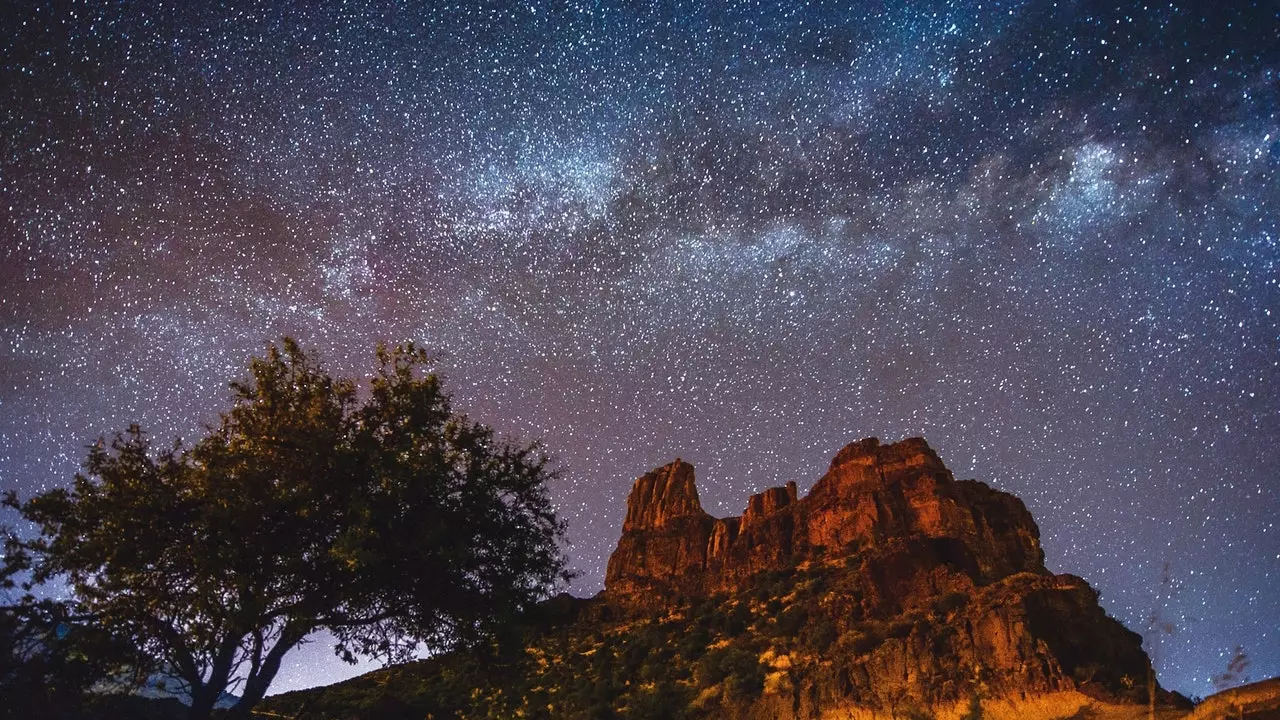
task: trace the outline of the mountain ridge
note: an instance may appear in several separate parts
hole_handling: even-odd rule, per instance
[[[742,516],[716,519],[705,512],[699,502],[693,467],[680,459],[642,475],[633,486],[619,544],[609,560],[605,580],[605,596],[618,601],[639,602],[673,593],[699,595],[731,587],[736,581],[817,552],[847,555],[894,537],[918,536],[961,539],[980,572],[977,577],[987,581],[1019,571],[1045,572],[1038,528],[1020,500],[975,481],[957,481],[922,437],[883,446],[877,438],[867,438],[845,446],[806,496],[799,499],[795,482],[751,495]]]

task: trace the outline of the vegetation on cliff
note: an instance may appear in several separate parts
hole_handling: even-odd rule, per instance
[[[295,718],[654,718],[817,717],[841,707],[875,708],[904,717],[924,716],[940,705],[979,703],[1007,694],[1010,669],[979,660],[966,666],[957,630],[1031,577],[1014,578],[976,598],[957,593],[936,595],[898,615],[850,613],[860,600],[859,561],[832,560],[761,573],[736,592],[676,604],[663,611],[621,614],[602,599],[583,600],[562,596],[548,603],[523,627],[482,648],[380,670],[338,685],[268,698],[267,709]],[[1128,667],[1075,666],[1068,685],[1101,703],[1141,705],[1144,699],[1142,655],[1133,655]],[[897,685],[867,685],[873,668],[898,664],[904,673],[923,672],[922,682],[935,690],[924,693],[904,675]],[[906,665],[919,660],[922,652],[937,660],[919,672]]]

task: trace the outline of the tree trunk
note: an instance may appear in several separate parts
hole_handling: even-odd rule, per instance
[[[217,692],[206,685],[191,688],[191,703],[188,713],[189,720],[208,720],[211,716],[218,697]]]
[[[306,637],[306,632],[287,627],[281,634],[280,638],[268,653],[262,664],[254,674],[247,678],[240,700],[230,710],[230,716],[236,718],[247,718],[255,706],[260,703],[279,669],[284,655]]]

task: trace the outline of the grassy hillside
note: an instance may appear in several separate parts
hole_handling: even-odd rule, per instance
[[[911,696],[907,682],[898,688],[879,687],[868,697],[859,681],[869,665],[902,657],[903,649],[925,643],[942,658],[952,652],[956,629],[980,601],[959,593],[941,594],[896,616],[861,612],[857,576],[847,561],[815,564],[760,574],[740,592],[695,602],[675,602],[664,612],[626,616],[600,601],[561,597],[545,605],[529,623],[490,645],[374,672],[337,685],[270,698],[265,709],[282,715],[313,718],[710,718],[810,716],[860,706],[903,717],[927,717],[932,713],[972,716],[992,701],[999,678],[984,667],[955,668],[937,693],[947,701]],[[1108,678],[1106,668],[1081,668],[1076,699],[1141,704],[1145,693],[1132,678]]]

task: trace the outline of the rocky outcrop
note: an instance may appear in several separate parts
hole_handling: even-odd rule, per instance
[[[1016,572],[1044,572],[1038,530],[1028,511],[1018,499],[974,481],[957,482],[923,438],[914,438],[886,446],[873,437],[844,447],[806,498],[799,499],[795,482],[751,496],[741,517],[713,519],[699,504],[691,465],[680,460],[639,477],[630,493],[622,537],[607,566],[606,595],[622,603],[645,603],[674,596],[699,596],[730,589],[753,574],[817,556],[848,555],[899,538],[918,536],[958,541],[975,569],[974,580],[985,583]]]
[[[701,577],[707,564],[707,551],[716,521],[702,509],[694,482],[694,471],[691,465],[679,460],[641,476],[634,485],[628,503],[628,508],[619,545],[609,560],[607,574],[614,579],[615,592],[639,598],[656,587],[668,594],[675,592],[690,593],[698,589],[685,583]]]
[[[674,462],[644,475],[635,482],[628,505],[628,511],[623,528],[624,533],[649,528],[661,528],[681,519],[692,517],[700,518],[706,516],[701,506],[694,480],[694,467],[678,458]]]
[[[806,497],[799,498],[794,482],[751,496],[741,517],[713,519],[698,504],[692,467],[680,460],[640,477],[631,492],[622,537],[608,564],[603,602],[625,613],[645,612],[710,597],[760,596],[764,577],[803,568],[832,588],[804,610],[810,624],[827,629],[842,641],[828,650],[832,657],[774,672],[771,690],[793,698],[795,706],[830,707],[849,704],[889,709],[908,699],[931,705],[957,702],[977,690],[994,697],[1098,690],[1118,696],[1145,682],[1149,665],[1138,636],[1104,614],[1090,585],[1076,576],[1050,574],[1044,566],[1037,525],[1020,499],[973,480],[957,481],[924,439],[914,438],[886,445],[871,437],[842,448]]]

